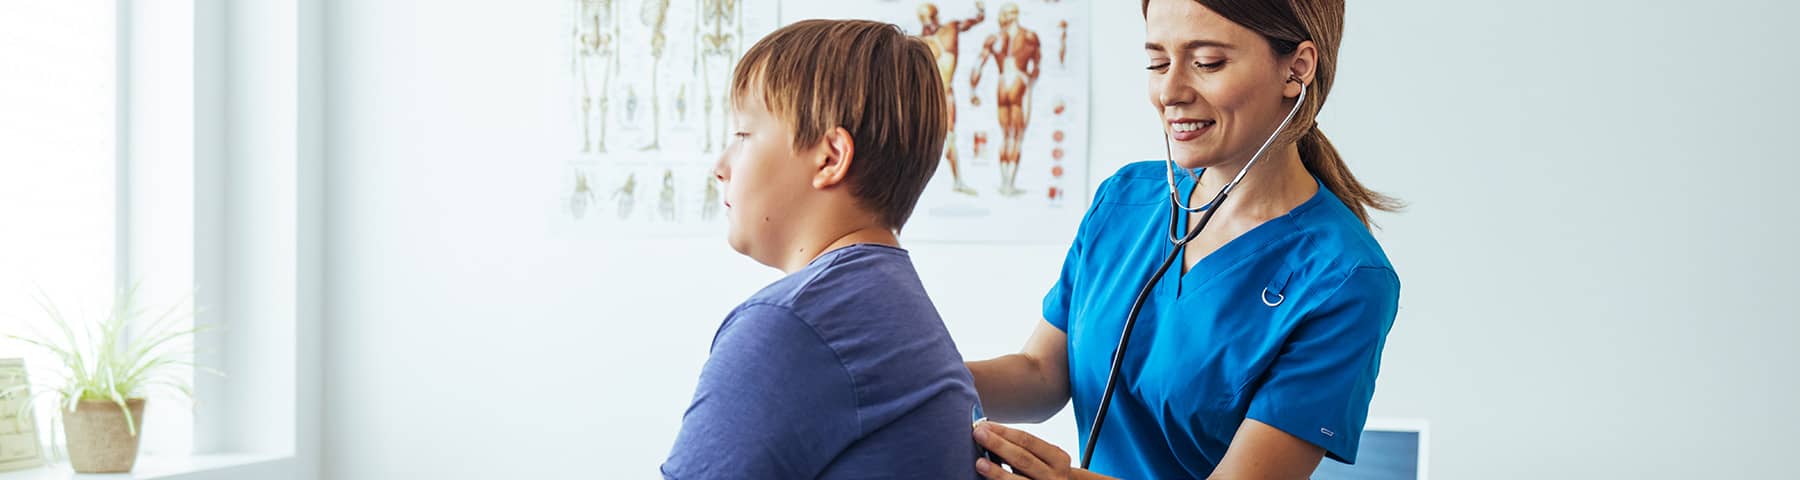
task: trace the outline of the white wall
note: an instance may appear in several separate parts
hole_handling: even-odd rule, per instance
[[[1372,416],[1429,418],[1433,426],[1435,478],[1766,477],[1782,473],[1799,424],[1800,387],[1784,368],[1799,364],[1800,310],[1788,298],[1800,257],[1789,249],[1800,202],[1776,183],[1800,173],[1781,136],[1797,100],[1776,20],[1800,13],[1791,3],[1736,1],[1702,10],[1689,4],[1529,0],[1490,5],[1417,1],[1353,2],[1337,86],[1321,123],[1366,182],[1414,204],[1405,214],[1380,216],[1382,238],[1404,281],[1401,314],[1389,343]],[[604,477],[651,478],[673,437],[717,321],[738,301],[777,276],[711,239],[581,235],[557,228],[554,195],[575,132],[567,106],[564,2],[330,1],[324,8],[324,477],[329,478],[521,478],[620,470]],[[987,357],[1014,349],[1038,318],[1037,300],[1053,280],[1067,238],[1032,246],[908,245],[967,358]],[[1094,92],[1095,182],[1121,164],[1161,152],[1141,77],[1141,22],[1133,2],[1094,1],[1094,52]],[[1038,430],[1071,447],[1074,427],[1065,420]]]
[[[1426,415],[1439,429],[1436,464],[1447,478],[1501,478],[1548,472],[1571,478],[1773,478],[1793,475],[1786,457],[1800,428],[1800,383],[1789,369],[1800,362],[1793,345],[1800,337],[1800,308],[1791,301],[1800,257],[1793,249],[1800,197],[1782,185],[1800,174],[1787,132],[1799,102],[1791,85],[1797,69],[1786,58],[1782,20],[1800,12],[1792,2],[1531,2],[1475,6],[1365,4],[1352,16],[1345,68],[1328,127],[1370,180],[1415,202],[1408,214],[1387,217],[1383,240],[1401,270],[1405,292],[1374,415]]]

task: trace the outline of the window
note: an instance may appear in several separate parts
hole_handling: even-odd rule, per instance
[[[0,333],[51,332],[53,328],[34,298],[42,294],[72,321],[95,322],[104,316],[117,288],[130,282],[123,280],[124,245],[120,158],[121,145],[119,3],[109,0],[0,2]],[[192,419],[187,407],[152,397],[142,447],[145,454],[186,452],[191,446]],[[25,357],[32,379],[44,382],[57,367],[56,358],[0,337],[0,358]],[[153,305],[181,300],[167,297],[165,287],[155,296],[139,298]],[[49,406],[40,407],[39,431],[49,433]]]

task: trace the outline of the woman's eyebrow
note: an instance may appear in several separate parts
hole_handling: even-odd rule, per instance
[[[1209,40],[1191,40],[1182,44],[1181,50],[1190,50],[1207,47],[1212,47],[1224,49],[1233,49],[1232,45],[1224,42]],[[1153,42],[1145,42],[1144,47],[1147,51],[1165,52],[1166,50],[1161,45]]]

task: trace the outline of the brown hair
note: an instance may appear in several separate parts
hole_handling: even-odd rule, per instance
[[[1338,50],[1341,43],[1345,11],[1345,0],[1193,0],[1226,19],[1261,34],[1279,57],[1294,53],[1302,42],[1310,40],[1315,44],[1318,54],[1314,79],[1308,86],[1307,98],[1287,130],[1279,136],[1282,142],[1296,142],[1302,162],[1307,171],[1315,176],[1366,224],[1370,223],[1368,210],[1397,211],[1405,206],[1402,201],[1367,188],[1356,179],[1339,154],[1318,127],[1316,117],[1327,97],[1334,78]],[[1146,15],[1150,0],[1141,0]]]
[[[831,129],[843,127],[854,141],[856,155],[845,177],[852,195],[885,226],[897,231],[905,224],[940,160],[948,128],[947,107],[941,100],[943,88],[930,47],[891,24],[858,20],[806,20],[781,28],[760,40],[746,52],[734,72],[731,94],[733,102],[758,87],[771,114],[795,126],[794,148],[803,149],[818,144]]]

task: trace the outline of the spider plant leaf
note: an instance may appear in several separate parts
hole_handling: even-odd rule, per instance
[[[133,416],[130,411],[124,398],[120,393],[115,391],[110,393],[111,400],[120,408],[126,422],[130,436],[137,437],[137,428]]]

